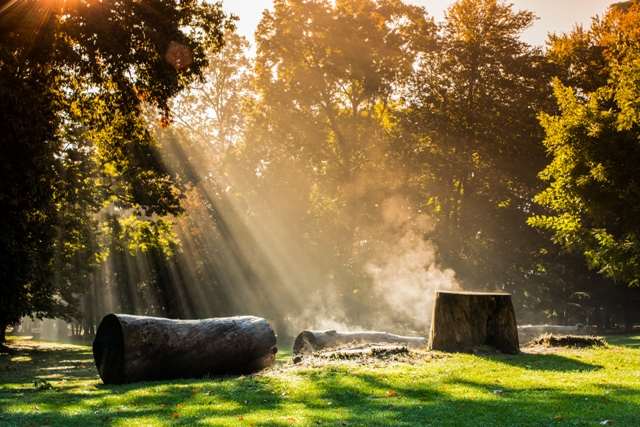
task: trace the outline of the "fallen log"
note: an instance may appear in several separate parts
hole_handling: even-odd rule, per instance
[[[249,316],[192,320],[179,320],[118,314],[109,314],[100,322],[93,345],[93,354],[99,374],[105,384],[119,384],[141,381],[201,377],[208,374],[242,374],[255,372],[273,365],[277,351],[275,333],[265,319]]]
[[[431,350],[452,351],[468,351],[474,348],[486,345],[497,349],[508,354],[519,354],[519,344],[516,320],[510,293],[487,293],[436,291],[433,311],[429,346]]]
[[[354,342],[359,343],[393,343],[406,344],[407,346],[418,347],[427,346],[427,339],[422,337],[411,337],[395,335],[385,332],[377,332],[373,331],[365,332],[338,332],[334,330],[326,331],[303,331],[297,337],[294,343],[293,354],[306,353],[311,353],[326,348],[336,347],[342,345]]]

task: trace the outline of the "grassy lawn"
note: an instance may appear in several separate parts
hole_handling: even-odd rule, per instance
[[[610,345],[619,346],[624,346],[626,347],[640,349],[640,335],[612,335],[610,336],[606,336],[606,340]]]
[[[280,357],[275,367],[257,375],[106,386],[98,378],[89,347],[18,341],[12,341],[19,353],[0,356],[0,426],[347,426],[597,426],[607,419],[615,426],[640,426],[640,349],[637,345],[639,337],[623,337],[632,347],[611,346],[607,348],[579,350],[559,349],[516,356],[424,353],[411,364],[375,360],[353,361],[306,362],[303,366],[291,364],[287,357]]]

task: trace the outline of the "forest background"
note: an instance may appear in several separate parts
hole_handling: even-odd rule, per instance
[[[254,314],[271,320],[281,338],[306,328],[386,329],[392,332],[424,332],[429,324],[434,289],[511,292],[519,323],[596,324],[602,329],[624,324],[630,330],[639,319],[640,222],[638,217],[640,140],[640,2],[615,3],[587,27],[550,37],[545,49],[522,42],[519,36],[534,23],[534,15],[498,0],[459,0],[448,8],[442,22],[435,22],[425,9],[394,0],[276,0],[255,31],[255,56],[218,4],[158,2],[128,3],[103,1],[101,7],[79,0],[59,9],[53,3],[1,2],[0,98],[3,142],[0,211],[1,278],[0,329],[29,317],[75,319],[83,334],[92,335],[103,315],[112,312],[191,318]]]

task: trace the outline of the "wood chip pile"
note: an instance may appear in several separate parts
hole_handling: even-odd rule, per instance
[[[295,355],[292,360],[293,363],[299,365],[315,365],[329,363],[333,361],[350,361],[359,364],[372,364],[394,362],[405,364],[417,364],[422,363],[425,357],[429,358],[429,352],[425,351],[410,350],[407,346],[387,343],[369,343],[365,344],[355,342],[336,347],[323,349],[312,353]]]
[[[548,347],[567,347],[582,348],[598,346],[606,346],[607,344],[603,338],[593,336],[571,335],[561,335],[559,336],[547,334],[532,340],[531,344]]]

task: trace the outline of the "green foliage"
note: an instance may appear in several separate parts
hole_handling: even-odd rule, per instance
[[[232,26],[222,13],[220,4],[195,1],[105,1],[42,2],[29,0],[20,2],[0,1],[3,18],[0,24],[0,97],[1,111],[0,132],[3,136],[0,183],[0,251],[4,254],[0,263],[0,278],[5,289],[0,298],[0,329],[24,316],[69,318],[79,316],[76,296],[84,292],[90,273],[103,258],[98,212],[109,205],[114,209],[133,213],[147,221],[181,212],[180,193],[170,173],[164,169],[155,143],[142,120],[141,103],[144,98],[163,111],[163,121],[168,121],[167,101],[199,76],[206,61],[205,51],[221,47],[223,28]],[[168,235],[166,222],[124,227],[134,233],[132,241],[140,245],[145,238],[158,239],[157,244],[164,245]]]
[[[543,260],[539,253],[546,241],[537,233],[526,228],[525,221],[530,214],[531,198],[539,185],[536,176],[545,163],[544,152],[540,143],[542,137],[535,113],[547,107],[550,94],[547,83],[550,71],[542,52],[520,41],[519,37],[535,20],[531,12],[513,10],[513,6],[497,0],[460,0],[450,6],[440,27],[436,48],[426,53],[416,73],[415,80],[406,96],[410,107],[401,116],[403,130],[395,147],[410,171],[408,190],[423,212],[430,214],[438,222],[433,234],[443,265],[453,268],[467,289],[504,289],[514,293],[517,304],[536,305],[526,296],[533,294],[545,276],[537,267]]]
[[[273,11],[265,14],[256,32],[257,54],[255,67],[257,96],[246,105],[250,114],[243,144],[238,146],[229,165],[246,173],[232,181],[236,188],[259,207],[265,221],[287,227],[295,223],[295,243],[291,254],[283,253],[285,260],[306,252],[310,267],[304,266],[305,274],[291,281],[305,284],[299,295],[320,292],[328,295],[327,281],[336,284],[336,292],[355,302],[363,294],[354,294],[353,289],[368,281],[362,268],[371,247],[360,242],[371,242],[381,218],[377,206],[397,191],[402,171],[394,167],[389,148],[393,141],[388,137],[395,124],[390,111],[399,107],[398,88],[405,85],[421,52],[430,47],[435,26],[424,10],[395,0],[339,1],[335,2],[321,1],[280,0],[275,2]],[[289,268],[285,276],[296,277],[298,268]]]
[[[179,242],[176,235],[173,231],[173,225],[171,221],[166,219],[160,218],[154,221],[140,221],[137,216],[133,215],[127,218],[118,219],[119,225],[119,234],[115,236],[119,245],[124,245],[127,249],[133,253],[139,250],[144,253],[154,249],[169,256],[173,255],[176,247]]]
[[[640,137],[640,105],[637,101],[640,87],[640,45],[636,35],[624,25],[630,20],[640,21],[640,5],[634,4],[624,16],[614,9],[600,22],[596,20],[591,31],[607,65],[604,69],[608,76],[607,83],[589,92],[565,86],[560,80],[553,81],[560,115],[541,115],[541,122],[546,132],[545,144],[553,160],[539,176],[551,184],[535,197],[536,202],[550,209],[553,215],[539,215],[530,219],[528,224],[553,231],[556,242],[570,249],[584,252],[590,265],[607,277],[630,284],[637,284],[640,273],[639,183],[640,178],[634,165],[640,160],[638,141]],[[570,38],[582,38],[584,33],[576,31]],[[612,21],[620,24],[612,27]],[[609,32],[603,33],[603,26]]]
[[[225,153],[238,143],[243,134],[244,120],[243,101],[252,94],[252,62],[248,57],[249,42],[243,37],[231,32],[226,32],[224,48],[218,50],[211,50],[208,54],[209,66],[203,70],[203,80],[190,85],[189,89],[171,102],[171,110],[175,125],[184,129],[189,137],[211,154],[211,162],[218,168]],[[216,169],[210,163],[208,169]],[[208,168],[204,165],[203,170]]]

